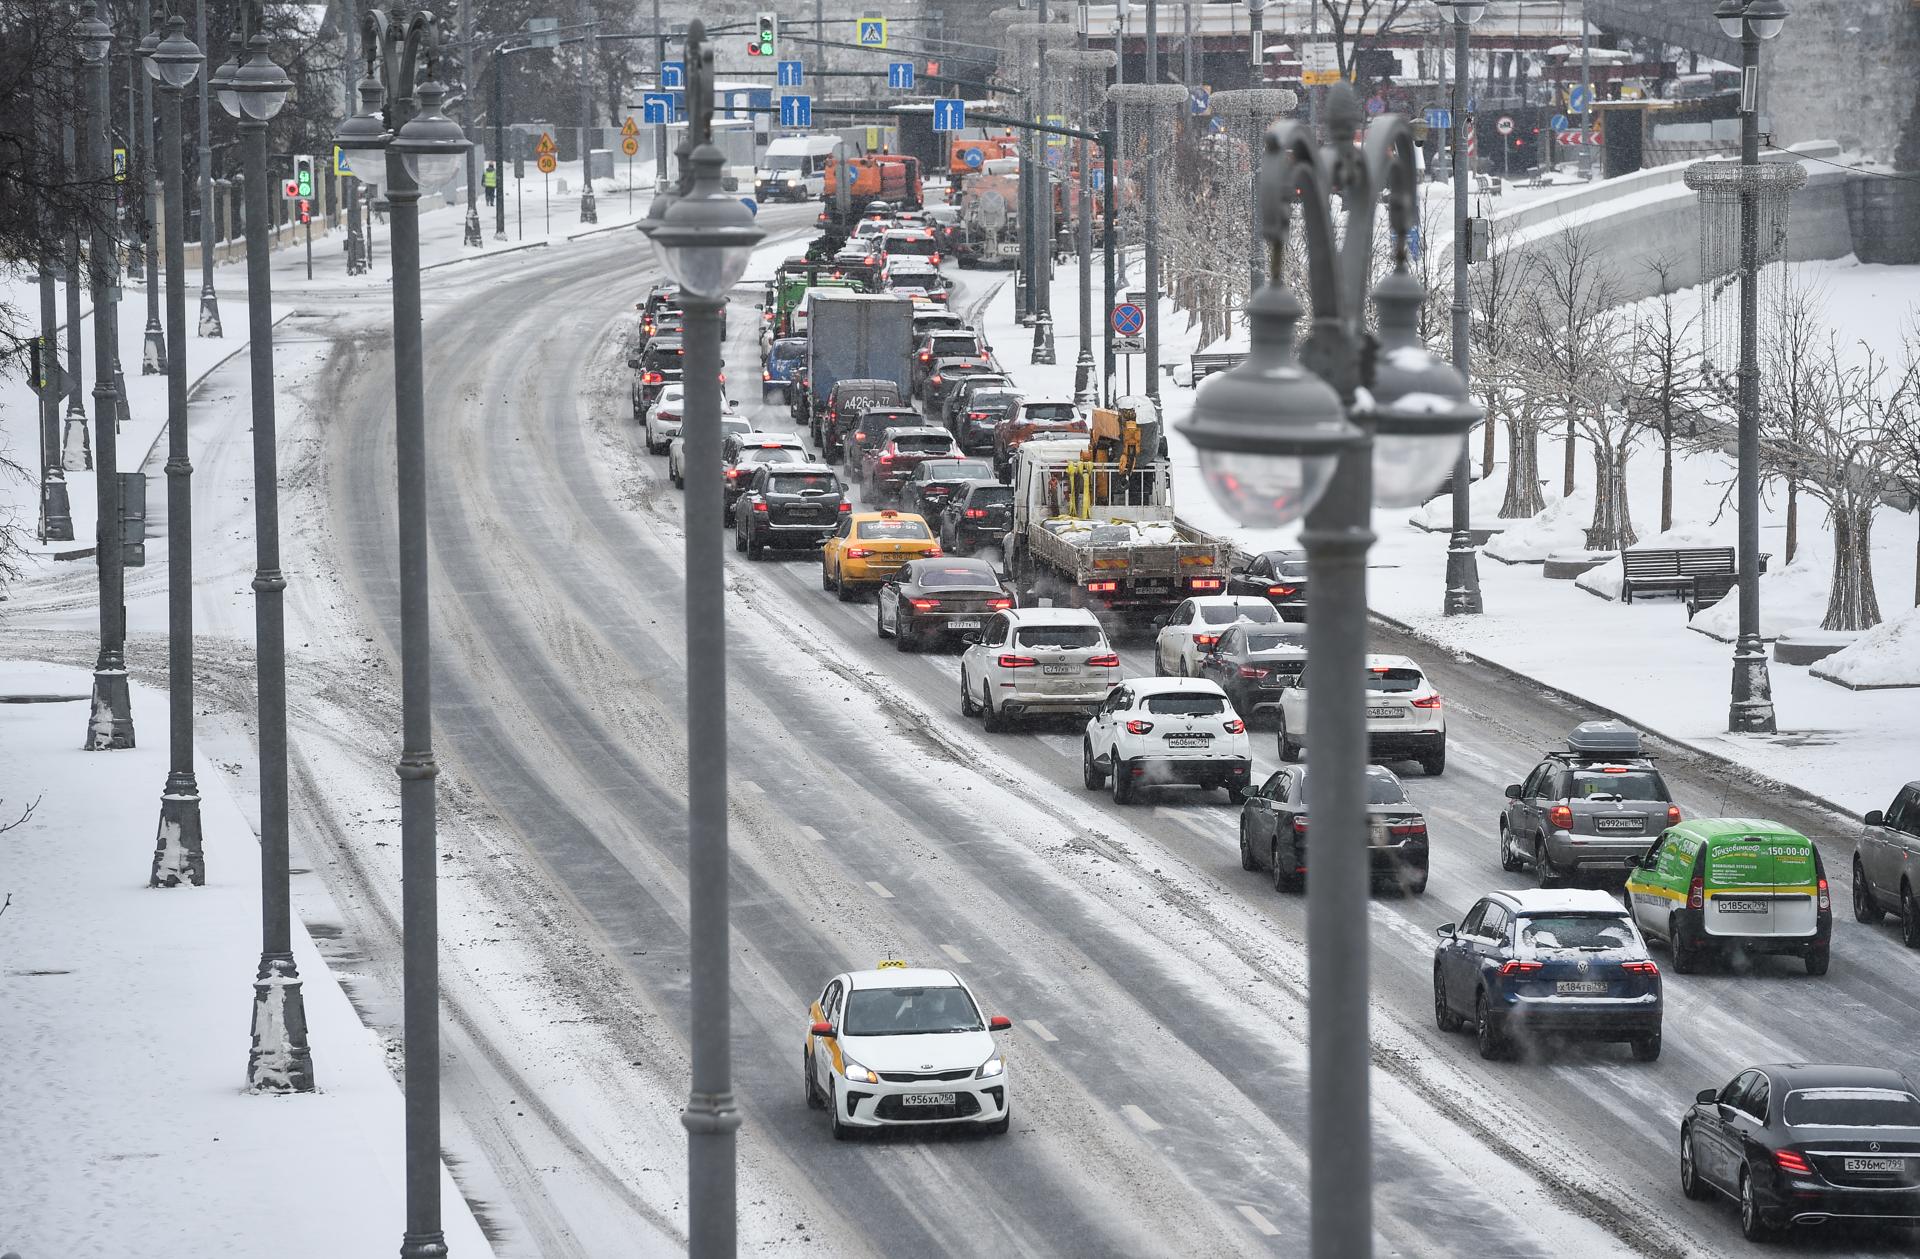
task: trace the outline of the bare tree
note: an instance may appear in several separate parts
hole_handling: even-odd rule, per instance
[[[1570,382],[1568,418],[1572,427],[1589,440],[1595,472],[1595,506],[1587,534],[1587,547],[1592,550],[1621,550],[1632,546],[1638,539],[1631,518],[1626,472],[1630,456],[1647,430],[1633,421],[1629,407],[1629,372],[1635,349],[1631,329],[1618,311],[1582,323],[1577,334],[1587,340],[1578,352],[1587,369],[1577,381]]]
[[[1830,371],[1823,338],[1827,326],[1822,295],[1787,267],[1780,300],[1773,316],[1762,325],[1758,349],[1759,389],[1758,419],[1763,437],[1763,458],[1769,470],[1786,483],[1786,559],[1789,564],[1797,554],[1799,537],[1799,501],[1807,450],[1834,404],[1833,393],[1838,383]],[[1728,379],[1720,388],[1728,406],[1736,405],[1737,380]]]
[[[1552,235],[1544,244],[1531,251],[1530,283],[1536,295],[1532,310],[1546,358],[1547,376],[1565,403],[1563,497],[1573,494],[1575,483],[1575,455],[1580,427],[1576,416],[1583,410],[1578,396],[1592,373],[1606,364],[1588,359],[1589,355],[1607,356],[1614,349],[1610,336],[1597,335],[1601,324],[1611,324],[1618,288],[1610,266],[1599,256],[1594,239],[1585,228],[1574,225]]]
[[[1903,334],[1901,374],[1904,386],[1895,396],[1888,439],[1896,485],[1906,501],[1906,508],[1920,521],[1920,318],[1909,323]],[[1914,604],[1920,608],[1920,531],[1916,535]]]
[[[1354,69],[1360,53],[1384,44],[1395,31],[1396,26],[1412,6],[1413,0],[1316,0],[1330,22],[1338,68],[1342,74],[1357,80]]]
[[[1644,309],[1636,307],[1632,336],[1632,353],[1625,368],[1628,420],[1644,433],[1659,439],[1662,461],[1660,532],[1673,528],[1674,457],[1677,444],[1697,437],[1710,396],[1697,330],[1698,316],[1683,316],[1676,301],[1678,289],[1673,280],[1671,259],[1660,255],[1646,264],[1655,281],[1656,293]]]

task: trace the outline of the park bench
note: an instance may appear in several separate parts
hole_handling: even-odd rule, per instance
[[[1621,601],[1629,603],[1640,593],[1673,593],[1685,599],[1690,617],[1724,597],[1738,582],[1734,547],[1711,547],[1678,549],[1629,549],[1621,552],[1624,574]],[[1765,572],[1767,556],[1761,556],[1760,571]]]
[[[1228,370],[1238,365],[1246,359],[1247,351],[1227,351],[1225,352],[1201,353],[1192,354],[1190,361],[1191,384],[1197,386],[1206,376],[1218,371]]]

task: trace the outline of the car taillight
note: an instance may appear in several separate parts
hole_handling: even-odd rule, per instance
[[[763,383],[771,380],[772,378],[770,371],[763,370],[762,377]]]
[[[920,361],[924,363],[930,361],[930,351],[921,351],[918,357]]]
[[[1197,646],[1204,647],[1211,647],[1218,643],[1221,635],[1196,635],[1194,641]]]
[[[1087,667],[1104,668],[1120,668],[1120,658],[1115,652],[1091,657],[1086,661]]]
[[[1009,598],[1000,598],[987,601],[987,606],[989,610],[1009,610],[1013,605],[1013,601]]]
[[[1003,654],[998,657],[997,663],[1001,668],[1013,669],[1029,667],[1036,667],[1038,663],[1035,658],[1009,654]]]
[[[854,434],[854,440],[858,442],[864,442],[868,435],[863,431],[859,431]],[[837,415],[830,412],[829,419],[837,419]]]
[[[1238,676],[1249,679],[1263,679],[1269,675],[1270,670],[1262,667],[1243,665],[1238,670]]]
[[[1659,970],[1656,963],[1650,960],[1637,960],[1623,963],[1622,968],[1625,973],[1658,976]]]
[[[1571,828],[1573,824],[1573,816],[1569,805],[1553,805],[1549,810],[1549,820],[1551,825],[1558,829],[1566,830]]]
[[[1499,975],[1504,976],[1535,973],[1544,969],[1544,964],[1537,961],[1510,960],[1503,963],[1499,969]]]
[[[1268,596],[1275,597],[1290,596],[1296,592],[1297,586],[1273,585],[1268,587],[1267,592]]]
[[[930,260],[934,265],[938,266],[942,259],[942,255],[936,251],[930,256]]]
[[[1818,881],[1818,907],[1820,911],[1831,911],[1831,900],[1828,882],[1823,875]]]
[[[847,550],[845,554],[850,558],[867,558],[876,553],[871,548],[853,547]]]
[[[649,372],[644,374],[643,379],[643,383],[660,383],[663,379],[663,375],[658,372]]]
[[[936,373],[931,376],[931,383],[936,384],[940,384],[943,379],[943,375]]]
[[[1292,828],[1296,834],[1303,834],[1307,832],[1309,825],[1308,819],[1303,816],[1296,816],[1293,821]]]
[[[1087,583],[1086,589],[1091,593],[1110,593],[1118,590],[1118,581],[1096,581]]]
[[[1442,696],[1435,694],[1427,697],[1417,698],[1410,701],[1411,705],[1416,708],[1426,710],[1439,709],[1442,705]]]
[[[737,479],[742,473],[743,469],[736,467],[724,469],[726,478],[730,480]]]
[[[1245,732],[1245,725],[1242,720],[1236,718],[1227,720],[1223,723],[1225,731],[1232,734],[1239,734]]]
[[[935,558],[941,558],[944,554],[943,549],[936,545],[925,550],[920,554],[924,557]]]
[[[1409,838],[1415,836],[1426,836],[1427,828],[1423,821],[1418,823],[1405,823],[1392,825],[1388,828],[1391,836],[1401,838]]]
[[[1667,822],[1669,826],[1678,824],[1682,819],[1682,813],[1680,809],[1677,805],[1670,805],[1667,810]]]
[[[1805,1157],[1796,1151],[1783,1149],[1775,1151],[1774,1159],[1780,1170],[1797,1175],[1812,1175],[1812,1169]]]
[[[913,598],[908,601],[914,609],[920,611],[930,610],[940,606],[940,601],[936,599]]]
[[[895,456],[891,453],[884,453],[879,456],[878,462],[883,465],[889,465],[893,463]]]
[[[838,507],[838,511],[845,513],[851,511],[850,503],[843,500]]]
[[[1153,723],[1139,719],[1133,719],[1126,723],[1125,728],[1130,734],[1143,735],[1150,732],[1153,727]]]
[[[769,511],[769,505],[763,501],[756,501],[753,505],[753,511],[761,513],[765,513]]]
[[[1217,590],[1222,588],[1223,584],[1222,579],[1214,578],[1196,578],[1189,581],[1189,587],[1194,590]]]
[[[967,413],[967,418],[974,421],[983,420],[988,418],[988,413],[981,411],[971,411]]]
[[[969,508],[964,510],[964,516],[969,519],[984,519],[988,514],[986,510],[981,508]]]
[[[1704,908],[1704,893],[1703,880],[1701,876],[1696,875],[1691,881],[1688,900],[1689,908],[1699,910]]]

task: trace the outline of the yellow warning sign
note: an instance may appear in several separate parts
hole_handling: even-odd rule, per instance
[[[536,154],[549,155],[557,152],[557,147],[550,133],[542,133],[535,147]]]
[[[621,130],[622,136],[630,138],[638,136],[639,129],[634,119],[628,115]]]

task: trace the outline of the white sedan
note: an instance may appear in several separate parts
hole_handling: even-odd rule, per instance
[[[904,962],[886,961],[874,969],[835,975],[812,1004],[803,1056],[804,1092],[809,1107],[827,1109],[834,1138],[849,1140],[856,1129],[937,1124],[977,1125],[997,1135],[1010,1129],[1011,1101],[1006,1061],[992,1034],[1013,1026],[1006,1016],[983,1017],[971,990],[949,970],[912,968]]]
[[[1120,682],[1088,723],[1083,738],[1083,783],[1088,790],[1100,790],[1111,777],[1113,800],[1118,804],[1131,804],[1139,787],[1178,784],[1226,788],[1233,803],[1241,804],[1249,785],[1253,758],[1245,727],[1218,684],[1206,679],[1141,677]]]
[[[668,470],[673,486],[684,487],[684,434],[676,431],[668,446]],[[745,417],[730,412],[721,418],[721,439],[723,443],[729,435],[748,433],[754,431],[753,422]]]
[[[657,455],[666,451],[680,430],[685,410],[684,384],[680,381],[665,384],[648,409],[643,422],[645,443],[648,453]],[[726,397],[723,388],[722,403],[726,413],[733,413],[738,405]]]
[[[1198,676],[1200,660],[1216,645],[1226,629],[1237,623],[1276,624],[1282,619],[1270,600],[1257,596],[1211,595],[1192,597],[1182,602],[1159,632],[1156,643],[1156,670],[1163,676]]]
[[[960,657],[961,709],[965,716],[984,716],[988,732],[1005,731],[1014,718],[1067,713],[1081,716],[1097,710],[1120,675],[1120,661],[1093,611],[1082,608],[1019,608],[996,613]]]

